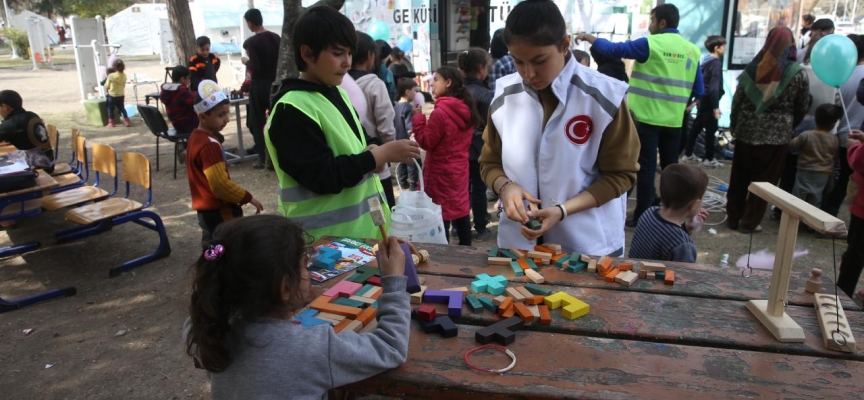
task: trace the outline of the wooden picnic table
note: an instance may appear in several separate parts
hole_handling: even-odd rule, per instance
[[[596,274],[563,272],[552,266],[540,267],[548,289],[569,293],[591,305],[589,315],[573,320],[564,319],[559,310],[552,311],[553,324],[527,326],[517,333],[515,342],[507,347],[517,355],[516,368],[504,374],[490,374],[468,369],[463,358],[466,351],[476,347],[474,332],[501,319],[489,311],[474,313],[464,305],[461,317],[453,318],[459,329],[458,337],[445,339],[436,334],[426,334],[412,321],[408,362],[400,367],[347,387],[353,391],[408,398],[503,398],[701,398],[760,397],[767,398],[835,398],[857,396],[864,391],[864,352],[843,353],[825,349],[811,294],[804,293],[806,274],[793,274],[786,312],[806,331],[805,343],[781,343],[744,307],[747,299],[768,299],[770,272],[754,270],[751,278],[742,278],[739,269],[696,264],[665,263],[677,273],[674,287],[658,281],[638,280],[631,288],[606,282]],[[523,277],[515,278],[510,267],[487,265],[487,250],[465,247],[416,244],[430,253],[430,262],[417,266],[421,278],[430,289],[469,287],[476,274],[503,275],[510,279],[509,287],[530,282]],[[864,312],[841,292],[847,317],[859,342],[864,338]],[[472,362],[491,368],[504,368],[511,360],[501,353],[484,350],[473,355]],[[823,274],[824,292],[833,292],[833,282]],[[445,314],[446,305],[434,305]]]

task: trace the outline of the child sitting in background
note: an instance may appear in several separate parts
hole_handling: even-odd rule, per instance
[[[347,330],[336,334],[330,324],[305,327],[290,320],[314,297],[306,266],[308,262],[307,235],[297,224],[284,217],[273,215],[259,215],[228,222],[215,229],[212,244],[195,263],[189,319],[184,324],[185,351],[209,372],[212,399],[250,398],[255,399],[327,399],[327,390],[365,379],[400,365],[407,360],[410,325],[410,307],[404,272],[405,255],[396,238],[391,236],[388,243],[380,242],[381,253],[378,260],[383,291],[378,300],[377,317],[379,327],[365,334]]]
[[[190,57],[189,63],[190,79],[190,88],[193,92],[197,91],[199,83],[204,80],[211,80],[218,83],[217,73],[221,66],[221,62],[215,54],[210,52],[211,44],[209,37],[205,36],[201,36],[196,39],[196,54]]]
[[[106,99],[106,104],[108,115],[108,127],[116,127],[114,117],[114,109],[117,108],[122,116],[124,126],[129,127],[130,121],[124,104],[125,96],[125,86],[127,79],[125,72],[125,63],[120,59],[116,59],[113,65],[114,72],[110,73],[107,77],[104,85],[107,92]]]
[[[399,100],[394,107],[396,117],[394,121],[396,132],[395,136],[396,140],[406,139],[410,139],[413,129],[413,125],[411,121],[414,106],[413,102],[417,92],[417,85],[415,81],[409,78],[400,78],[397,83],[397,92]],[[416,166],[412,163],[408,164],[404,163],[400,163],[397,168],[398,183],[401,188],[406,187],[412,191],[416,191],[419,178],[419,172]]]
[[[45,124],[38,115],[23,108],[23,100],[17,92],[10,90],[1,90],[0,95],[0,117],[2,121],[0,125],[0,141],[9,142],[17,149],[25,152],[27,162],[31,167],[40,168],[51,174],[54,169],[54,153],[49,140]]]
[[[256,209],[256,215],[265,209],[262,204],[243,188],[231,180],[223,156],[223,152],[218,133],[230,122],[230,102],[225,94],[211,81],[216,90],[211,93],[204,93],[203,98],[194,107],[199,119],[199,127],[193,131],[188,140],[186,160],[188,178],[192,200],[192,208],[197,211],[198,221],[202,231],[202,246],[207,246],[217,226],[226,221],[243,216],[241,205],[251,203]]]
[[[179,64],[173,68],[171,72],[172,83],[164,83],[161,88],[160,98],[166,109],[168,117],[178,134],[189,134],[197,128],[199,123],[198,118],[194,110],[195,96],[193,92],[189,89],[190,81],[188,68]]]
[[[790,150],[799,152],[798,161],[793,195],[818,208],[821,204],[823,195],[831,180],[839,144],[839,140],[837,136],[831,133],[837,123],[843,115],[843,107],[832,104],[822,104],[816,108],[815,115],[816,129],[805,132],[793,139],[789,144]]]
[[[672,164],[663,170],[660,179],[660,188],[661,206],[649,208],[640,218],[630,245],[629,258],[685,262],[694,263],[697,259],[696,248],[690,236],[693,218],[698,215],[704,220],[707,216],[707,212],[702,206],[702,200],[708,184],[708,175],[701,169],[690,165],[680,164]]]

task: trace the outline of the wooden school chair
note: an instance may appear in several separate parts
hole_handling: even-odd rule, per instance
[[[47,124],[46,126],[49,142],[54,152],[54,171],[50,174],[53,176],[59,176],[64,174],[77,172],[71,167],[70,163],[56,162],[59,158],[59,152],[60,148],[59,143],[59,132],[56,126],[52,124]],[[78,130],[73,128],[72,131],[72,148],[73,162],[76,146],[77,148],[77,142]]]
[[[66,207],[75,206],[90,202],[103,200],[115,194],[118,190],[117,159],[115,150],[108,145],[94,144],[91,148],[93,168],[95,172],[95,179],[92,186],[86,185],[74,188],[41,198],[41,204],[44,209],[51,211],[55,211]],[[100,183],[101,178],[106,175],[112,177],[114,182],[113,190],[110,193],[98,187]]]
[[[87,159],[86,139],[79,134],[75,139],[76,149],[74,154],[76,162],[73,172],[55,176],[53,177],[60,185],[51,191],[52,194],[68,190],[82,186],[89,180],[89,167]]]
[[[55,233],[58,244],[67,242],[109,231],[114,226],[128,222],[132,222],[157,232],[160,240],[156,250],[149,254],[126,262],[109,270],[109,276],[114,277],[125,271],[132,269],[160,258],[170,256],[171,248],[163,222],[160,216],[147,208],[152,204],[152,186],[150,164],[146,156],[139,153],[128,152],[122,154],[122,161],[123,169],[122,174],[126,187],[125,196],[121,198],[115,196],[102,201],[82,206],[68,211],[65,215],[66,220],[70,221],[83,226],[61,231]],[[147,201],[143,204],[129,198],[131,184],[142,186],[147,192]],[[111,247],[104,246],[99,247],[108,251],[115,251]],[[144,220],[149,218],[152,222]]]

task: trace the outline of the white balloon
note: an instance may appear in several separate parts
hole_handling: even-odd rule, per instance
[[[352,104],[358,115],[360,121],[365,120],[367,111],[367,102],[364,94],[361,89],[353,79],[351,76],[346,74],[343,78],[342,82],[340,86],[345,90]]]

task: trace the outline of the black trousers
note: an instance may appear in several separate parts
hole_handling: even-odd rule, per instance
[[[472,242],[471,224],[470,215],[463,216],[465,217],[450,221],[444,221],[446,235],[449,243],[451,222],[456,230],[459,240],[459,246],[471,246]]]
[[[837,286],[850,297],[852,297],[864,266],[864,220],[852,214],[850,217],[850,224],[848,232],[847,241],[848,246],[842,257],[839,275],[837,279]]]
[[[488,205],[486,195],[487,188],[481,176],[479,162],[475,160],[469,162],[470,184],[470,200],[472,212],[474,220],[474,228],[477,233],[481,233],[486,230],[490,218],[487,207]]]
[[[685,151],[685,155],[692,156],[697,139],[702,130],[705,130],[704,146],[705,150],[704,160],[714,160],[714,150],[715,134],[718,128],[718,120],[714,118],[714,109],[707,109],[703,111],[703,107],[699,107],[696,118],[694,121],[687,138],[687,142]]]
[[[379,178],[382,185],[388,206],[392,209],[396,204],[394,192],[393,187],[392,177],[384,179]]]
[[[833,188],[829,191],[823,194],[823,199],[821,209],[826,212],[836,217],[838,214],[846,195],[848,184],[852,171],[847,158],[847,147],[840,147],[837,155],[839,162],[839,171],[835,171]]]
[[[637,174],[637,204],[633,216],[633,221],[638,221],[644,211],[653,206],[656,195],[655,182],[658,150],[660,155],[661,170],[670,165],[678,162],[679,147],[681,140],[682,128],[663,127],[641,123],[637,123],[637,131],[641,144],[639,159],[640,169]]]
[[[273,82],[264,80],[252,80],[250,86],[249,101],[249,105],[247,113],[247,125],[253,138],[260,164],[264,165],[267,152],[264,137],[264,129],[267,119],[267,111],[270,106],[270,93]]]
[[[219,225],[224,222],[235,218],[242,217],[243,214],[241,206],[234,205],[229,207],[218,210],[211,210],[197,211],[198,222],[202,230],[202,248],[206,248],[212,239],[212,234]]]

